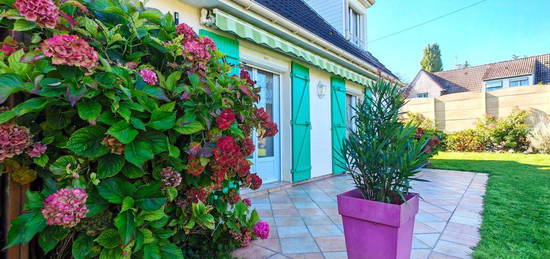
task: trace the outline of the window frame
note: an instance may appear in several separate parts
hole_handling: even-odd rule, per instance
[[[527,77],[523,77],[521,78],[514,78],[509,80],[509,87],[513,87],[528,86],[529,84],[529,78]],[[517,83],[515,82],[520,82],[518,85],[512,85],[513,83]],[[524,83],[526,84],[521,84],[521,82],[526,82]]]
[[[358,9],[352,2],[348,2],[347,9],[347,13],[346,30],[349,41],[355,45],[362,47],[364,46],[365,32],[365,28],[364,19],[365,13],[358,10]]]
[[[423,92],[421,93],[417,93],[416,96],[418,98],[428,98],[429,96],[428,92]]]
[[[493,81],[485,82],[485,88],[486,92],[488,92],[503,89],[504,87],[504,85],[503,80],[495,80]],[[497,86],[496,87],[496,83],[501,83]]]

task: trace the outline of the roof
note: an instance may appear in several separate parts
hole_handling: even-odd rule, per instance
[[[534,83],[550,84],[550,53],[540,55],[504,61],[476,66],[472,66],[464,68],[431,73],[427,72],[447,93],[452,93],[470,91],[481,91],[484,81],[529,75],[534,74],[535,76]]]
[[[370,53],[356,46],[349,41],[307,4],[302,0],[253,0],[256,2],[284,17],[290,21],[309,31],[318,36],[364,61],[386,73],[396,78],[398,78],[377,59]]]

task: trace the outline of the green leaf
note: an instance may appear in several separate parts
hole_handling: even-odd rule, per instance
[[[65,155],[67,156],[62,156],[57,159],[56,161],[51,164],[49,168],[52,173],[57,176],[63,176],[67,174],[67,166],[70,165],[70,168],[74,170],[78,167],[78,163],[77,159],[73,156]]]
[[[153,131],[149,131],[140,136],[141,140],[145,141],[149,144],[150,144],[152,150],[154,154],[158,154],[163,152],[168,151],[168,137],[162,133]]]
[[[132,197],[128,196],[126,197],[125,197],[122,203],[121,213],[122,212],[132,209],[133,207],[134,209],[134,199]]]
[[[190,80],[192,86],[194,87],[198,87],[200,83],[200,78],[197,74],[193,74],[189,76],[189,80]]]
[[[146,221],[154,221],[162,219],[166,215],[164,211],[164,208],[160,208],[160,209],[152,211],[142,211],[139,216],[139,218],[141,218]]]
[[[121,156],[113,154],[110,154],[103,156],[98,160],[97,173],[99,178],[104,178],[111,177],[119,173],[122,168],[124,167],[125,163],[125,159]]]
[[[135,222],[134,215],[132,211],[125,211],[117,215],[114,220],[114,224],[117,228],[120,236],[124,245],[126,245],[131,241],[135,231]]]
[[[152,113],[151,119],[146,125],[154,129],[161,130],[165,130],[173,128],[175,124],[176,117],[176,113],[174,112],[170,112],[158,110],[157,110]]]
[[[132,128],[128,122],[124,121],[120,121],[116,123],[107,131],[107,134],[111,135],[124,144],[127,144],[133,141],[138,134],[139,133],[136,129]]]
[[[29,191],[26,192],[26,199],[24,208],[25,210],[29,210],[42,209],[43,207],[43,196],[38,192],[34,192],[29,190]]]
[[[99,258],[100,259],[125,259],[122,249],[118,247],[114,247],[116,248],[104,249],[102,250],[100,255]]]
[[[94,237],[86,235],[87,234],[80,234],[73,243],[72,248],[72,254],[74,258],[75,259],[85,259],[86,257],[91,251],[93,245]]]
[[[47,226],[44,231],[40,233],[39,238],[39,244],[42,249],[44,253],[48,253],[50,251],[55,248],[59,241],[63,240],[67,235],[69,233],[69,229],[67,228],[62,227],[58,226]]]
[[[140,199],[136,201],[137,206],[143,210],[152,211],[156,210],[160,208],[166,203],[167,199],[166,197],[158,197],[154,198],[148,198]]]
[[[160,209],[164,205],[167,200],[167,198],[163,196],[161,189],[161,183],[157,181],[150,184],[140,186],[136,192],[135,196],[136,200],[136,206],[140,208],[148,211],[152,211]]]
[[[109,152],[108,148],[101,144],[101,142],[104,137],[105,129],[99,126],[89,126],[77,130],[72,134],[67,143],[66,147],[75,153],[82,156],[90,158],[97,158],[106,154]]]
[[[33,158],[33,162],[41,167],[45,167],[47,164],[49,160],[49,158],[47,154],[44,154],[38,157]]]
[[[144,259],[161,259],[161,256],[159,246],[158,247],[157,243],[150,243],[144,245]]]
[[[186,135],[188,135],[196,133],[204,129],[203,125],[200,122],[196,121],[192,121],[194,122],[186,123],[181,123],[181,125],[178,121],[178,125],[173,129],[175,130],[181,134]]]
[[[154,154],[150,144],[142,140],[138,140],[126,145],[124,155],[126,160],[135,165],[141,168],[142,164],[153,158]]]
[[[114,248],[120,245],[120,237],[118,233],[115,229],[108,229],[104,231],[95,239],[97,243],[106,248]]]
[[[99,103],[88,99],[80,100],[77,104],[77,108],[79,116],[84,120],[96,120],[99,116],[101,113],[102,107]]]
[[[145,131],[146,130],[145,126],[146,126],[140,119],[133,117],[129,119],[133,127],[137,129]]]
[[[12,220],[10,229],[8,233],[8,239],[7,244],[5,248],[11,247],[15,245],[27,243],[38,233],[42,231],[47,226],[45,218],[41,214],[40,210],[33,210],[33,211],[25,213]]]
[[[168,112],[172,112],[174,111],[176,102],[172,102],[165,104],[160,107],[159,110]]]
[[[114,177],[116,178],[109,178],[105,180],[101,181],[101,182],[97,187],[99,193],[101,197],[102,197],[111,203],[120,204],[126,196],[132,195],[137,189],[130,183],[122,179]]]
[[[166,79],[165,87],[167,90],[172,91],[175,89],[177,81],[181,78],[182,73],[181,71],[177,71],[172,73]]]
[[[0,104],[4,103],[5,101],[10,95],[20,91],[26,90],[30,89],[24,83],[18,75],[14,74],[0,74]]]
[[[131,179],[134,179],[142,177],[145,173],[142,169],[135,166],[131,164],[126,164],[123,169],[123,174],[127,177]]]
[[[16,31],[27,31],[32,29],[36,27],[36,25],[34,22],[28,21],[24,19],[18,19],[14,24],[13,30]]]
[[[172,243],[169,243],[160,247],[160,252],[163,259],[183,259],[183,253],[181,249],[176,245]]]
[[[50,102],[47,98],[39,97],[37,98],[33,98],[26,101],[16,106],[10,110],[5,112],[1,113],[0,118],[0,123],[3,123],[17,116],[21,116],[27,114],[27,113],[41,110],[46,107],[46,105]],[[3,90],[0,84],[0,104],[2,101],[2,97],[1,95]]]
[[[177,158],[180,156],[180,151],[176,146],[172,145],[168,145],[169,156]]]

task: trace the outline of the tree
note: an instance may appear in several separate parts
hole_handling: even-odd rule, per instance
[[[420,64],[423,70],[430,72],[437,72],[442,71],[442,67],[443,67],[441,58],[441,54],[439,46],[437,43],[433,43],[435,44],[429,44],[423,49],[424,55],[421,61],[420,60]]]

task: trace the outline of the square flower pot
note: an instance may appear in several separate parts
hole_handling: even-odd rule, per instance
[[[407,201],[399,205],[367,200],[363,199],[359,190],[356,189],[337,195],[338,210],[343,220],[344,232],[348,258],[353,259],[409,259],[411,251],[412,239],[415,216],[418,211],[419,203],[418,193],[411,193],[406,197]]]

